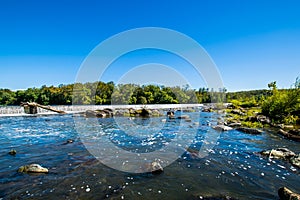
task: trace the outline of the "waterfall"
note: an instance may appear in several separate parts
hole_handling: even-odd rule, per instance
[[[64,105],[50,106],[58,110],[60,110],[64,111],[68,113],[84,112],[87,110],[94,110],[108,108],[112,108],[114,109],[119,108],[124,109],[128,108],[132,108],[136,109],[144,107],[151,109],[157,109],[172,108],[189,107],[193,107],[204,106],[201,104],[152,104],[153,105],[149,104],[145,105]],[[25,111],[24,113],[24,108],[20,106],[0,106],[0,116],[26,116]],[[54,114],[54,112],[40,108],[38,106],[38,113],[41,114]]]

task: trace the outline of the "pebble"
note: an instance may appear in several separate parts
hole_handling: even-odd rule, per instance
[[[90,192],[91,189],[90,188],[86,188],[86,192]]]

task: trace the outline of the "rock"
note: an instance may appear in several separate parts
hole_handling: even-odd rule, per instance
[[[236,128],[236,130],[246,133],[253,134],[261,134],[264,132],[261,130],[253,128],[239,127],[240,128]]]
[[[261,154],[264,155],[269,156],[269,158],[284,159],[288,159],[296,155],[294,152],[286,148],[278,148],[276,149],[269,150],[265,151],[262,151]]]
[[[255,116],[251,116],[246,120],[249,121],[254,122],[258,122],[264,124],[271,124],[271,120],[267,117],[263,115],[257,115]]]
[[[300,168],[300,154],[299,154],[295,156],[290,158],[290,162],[292,165],[297,167]]]
[[[177,119],[190,119],[189,115],[180,115],[182,116],[178,116]]]
[[[278,191],[278,194],[280,198],[280,200],[300,200],[300,195],[296,193],[285,187],[281,187]]]
[[[136,115],[142,117],[148,117],[152,114],[151,111],[144,108],[143,109],[137,110],[135,112]]]
[[[17,151],[15,149],[11,149],[9,152],[10,155],[16,155]]]
[[[74,140],[73,139],[69,139],[64,143],[63,144],[63,145],[70,144],[74,142]]]
[[[88,110],[85,112],[85,116],[88,117],[96,117],[100,118],[111,117],[114,115],[113,112],[113,110],[109,108],[106,108],[102,110]]]
[[[18,170],[18,172],[33,173],[48,173],[48,169],[40,166],[39,164],[31,164],[29,165],[21,166]]]
[[[212,128],[218,131],[227,131],[232,130],[232,128],[228,126],[222,125],[218,125],[213,127]]]
[[[287,129],[293,129],[295,127],[292,125],[284,125],[284,128]]]
[[[159,174],[163,172],[163,168],[160,164],[159,162],[155,161],[151,162],[153,163],[146,163],[144,164],[142,172],[148,172],[154,174]],[[140,173],[140,171],[137,172]]]
[[[152,116],[163,116],[163,112],[162,114],[159,110],[154,109],[153,111],[152,109]]]
[[[228,126],[231,127],[240,127],[241,125],[241,123],[239,122],[232,122],[234,123],[229,123]]]
[[[242,111],[238,109],[234,109],[230,111],[232,112],[230,113],[240,115],[244,115],[246,114],[242,112]]]
[[[206,107],[202,109],[202,112],[213,112],[213,109],[210,107]]]
[[[291,134],[295,135],[299,135],[300,137],[300,129],[294,129],[287,131]]]
[[[107,117],[113,117],[114,115],[114,111],[113,110],[109,108],[106,108],[104,109],[100,112],[104,112],[105,113]]]
[[[300,135],[296,134],[298,133],[293,131],[295,130],[290,130],[289,132],[282,130],[284,129],[279,129],[278,133],[281,135],[282,135],[289,139],[297,141],[300,141]]]
[[[151,163],[151,172],[154,174],[159,174],[163,172],[163,168],[160,164],[159,162],[155,161]]]
[[[174,111],[168,111],[167,114],[168,117],[173,116],[174,116]]]

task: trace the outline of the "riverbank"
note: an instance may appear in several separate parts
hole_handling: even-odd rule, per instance
[[[210,104],[203,107],[202,111],[209,112],[222,113],[224,116],[223,122],[219,124],[219,129],[223,130],[227,130],[226,126],[227,127],[234,128],[252,134],[259,134],[264,131],[271,132],[281,135],[288,139],[291,139],[296,141],[300,141],[300,125],[292,123],[277,123],[273,121],[268,117],[261,113],[261,107],[256,106],[252,107],[242,108],[244,107],[237,107],[232,104],[227,104],[222,107],[217,104]]]

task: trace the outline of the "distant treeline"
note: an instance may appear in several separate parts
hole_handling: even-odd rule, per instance
[[[43,86],[40,88],[29,88],[25,90],[12,91],[8,89],[0,89],[0,105],[20,105],[21,102],[36,102],[45,105],[61,105],[82,104],[86,105],[93,104],[99,105],[120,104],[155,104],[200,103],[223,102],[225,98],[225,94],[226,90],[223,88],[217,91],[207,88],[201,88],[197,90],[191,89],[187,86],[179,87],[169,87],[153,85],[144,85],[142,86],[134,84],[122,84],[116,85],[112,82],[105,83],[100,81],[98,82],[81,84],[81,83],[55,86]]]

